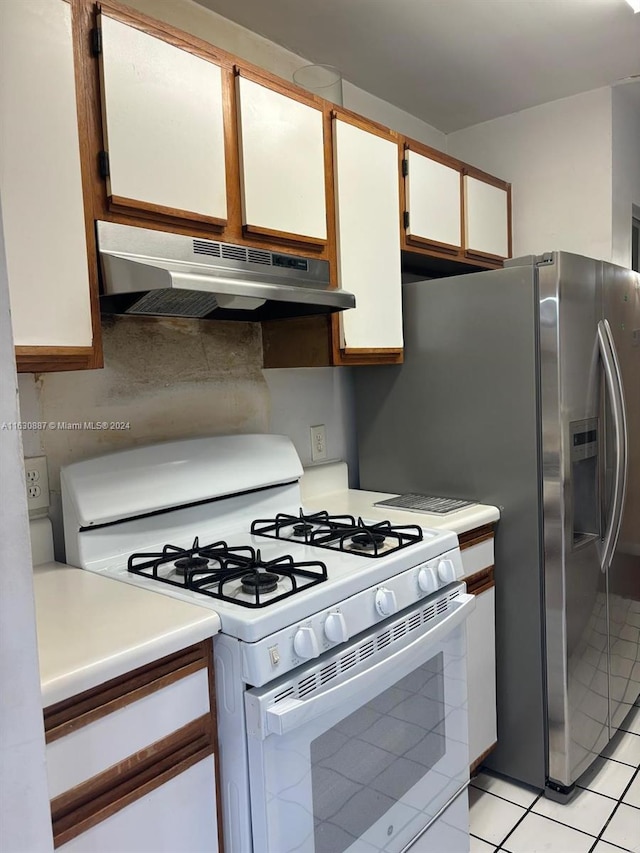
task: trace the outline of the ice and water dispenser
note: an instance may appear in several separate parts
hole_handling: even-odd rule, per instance
[[[598,454],[598,418],[570,422],[570,448],[572,507],[572,539],[574,547],[600,534]]]

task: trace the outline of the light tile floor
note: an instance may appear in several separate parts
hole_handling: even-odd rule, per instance
[[[640,852],[640,707],[636,706],[622,725],[624,730],[618,734],[607,751],[579,781],[577,793],[568,804],[562,805],[549,800],[537,790],[513,783],[484,771],[473,778],[469,789],[470,811],[471,853],[621,853],[625,851]]]

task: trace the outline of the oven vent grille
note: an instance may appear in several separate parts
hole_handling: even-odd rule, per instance
[[[319,690],[321,686],[337,678],[348,670],[367,659],[382,652],[387,648],[443,613],[449,608],[449,603],[460,595],[460,588],[456,588],[423,608],[378,634],[369,638],[341,655],[339,654],[323,666],[319,666],[299,681],[289,685],[286,689],[274,696],[274,704],[291,697],[301,699]]]

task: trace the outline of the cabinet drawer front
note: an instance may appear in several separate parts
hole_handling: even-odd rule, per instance
[[[346,349],[401,349],[403,345],[399,211],[398,144],[340,120],[334,120],[334,131],[336,166],[336,196],[340,287],[355,294],[356,308],[341,313],[342,346]]]
[[[426,240],[457,247],[461,246],[461,176],[459,171],[415,152],[407,150],[408,172],[406,185],[409,220],[408,236],[416,236]]]
[[[489,539],[479,543],[471,545],[461,550],[464,573],[465,578],[483,569],[489,568],[494,565],[494,539]]]
[[[273,232],[311,237],[320,240],[327,240],[324,158],[323,115],[321,111],[244,77],[237,76],[243,212],[243,224]]]
[[[471,765],[497,741],[496,699],[495,642],[495,589],[491,588],[476,596],[476,607],[467,621],[467,656],[469,725],[469,757]]]
[[[503,189],[465,174],[464,179],[465,207],[465,249],[470,252],[477,252],[498,257],[508,257],[509,252],[508,225],[508,193]]]
[[[202,760],[171,780],[103,820],[58,848],[65,853],[109,853],[131,851],[142,853],[217,853],[216,789],[214,760],[211,756]]]
[[[29,0],[25,2],[2,2],[0,26],[0,124],[3,128],[0,149],[0,178],[3,224],[15,346],[89,347],[93,344],[85,225],[81,177],[70,4],[58,0]]]
[[[209,686],[207,669],[200,669],[192,674],[71,732],[47,744],[46,756],[50,795],[53,798],[98,774],[115,764],[169,735],[178,729],[209,712]]]
[[[179,212],[225,220],[227,215],[221,67],[213,63],[103,14],[100,19],[103,47],[101,56],[104,109],[105,146],[109,153],[109,193],[113,198],[138,201]]]

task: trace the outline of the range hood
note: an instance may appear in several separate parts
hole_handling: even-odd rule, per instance
[[[102,280],[101,310],[106,313],[252,321],[330,313],[355,307],[355,296],[340,289],[329,289],[329,265],[327,261],[113,223],[100,221],[96,225]]]

